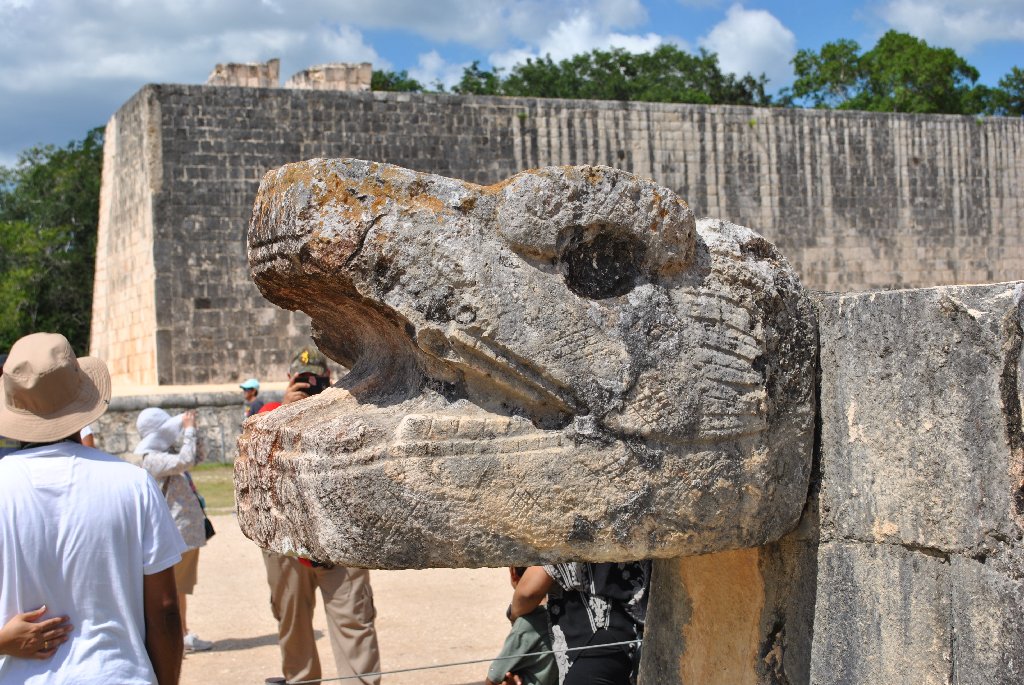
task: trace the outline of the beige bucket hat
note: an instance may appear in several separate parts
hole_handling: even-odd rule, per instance
[[[2,369],[3,402],[0,406],[0,435],[24,442],[49,442],[73,435],[106,411],[111,395],[110,375],[105,363],[98,358],[88,357],[77,359],[67,339],[60,334],[36,333],[21,338],[13,346]]]

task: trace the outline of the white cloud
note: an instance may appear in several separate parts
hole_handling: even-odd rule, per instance
[[[539,42],[538,51],[542,54],[550,54],[556,61],[595,49],[612,47],[621,48],[634,52],[643,52],[652,49],[661,43],[661,38],[652,32],[642,36],[636,35],[626,35],[608,30],[608,26],[601,23],[590,13],[582,13],[561,22],[546,36]]]
[[[0,89],[21,93],[44,92],[114,80],[177,82],[202,82],[218,62],[264,61],[274,57],[282,58],[282,78],[310,65],[338,61],[369,61],[381,69],[391,66],[364,39],[360,31],[349,25],[326,22],[309,17],[284,22],[271,2],[246,9],[242,0],[233,0],[236,12],[225,11],[225,3],[215,3],[216,7],[153,3],[148,9],[128,0],[115,10],[97,3],[92,7],[52,2],[26,13],[4,8],[0,13],[0,26],[8,19],[18,19],[19,32],[0,29]]]
[[[604,26],[614,26],[624,28],[640,25],[646,21],[647,17],[646,8],[641,0],[590,0],[590,2],[582,3],[585,8],[589,8],[592,13],[599,17]]]
[[[701,46],[717,54],[722,70],[741,76],[750,73],[756,77],[763,73],[768,77],[772,89],[788,85],[793,77],[790,62],[796,52],[796,36],[770,13],[764,10],[746,10],[738,3],[730,7],[724,20],[712,28],[708,35],[697,41]]]
[[[418,55],[418,63],[416,67],[409,69],[409,76],[428,88],[432,87],[436,83],[441,83],[446,89],[450,89],[461,80],[464,68],[470,65],[466,63],[455,64],[447,62],[436,50]]]
[[[489,58],[493,66],[508,69],[530,57],[536,58],[549,55],[556,61],[596,49],[620,48],[634,53],[647,52],[666,42],[679,42],[652,32],[644,34],[629,34],[615,31],[627,21],[632,25],[642,7],[633,4],[615,3],[606,1],[562,19],[544,32],[538,33],[526,46],[492,53]]]
[[[973,0],[969,2],[945,0],[890,0],[879,9],[880,16],[895,29],[919,37],[936,46],[951,47],[960,52],[969,52],[982,43],[1005,40],[1024,40],[1024,0]]]
[[[0,0],[0,88],[25,92],[64,87],[89,79],[106,78],[194,82],[202,80],[218,61],[260,61],[280,56],[283,76],[312,64],[328,61],[371,61],[382,69],[391,67],[364,39],[361,30],[398,29],[438,42],[453,42],[493,52],[514,51],[516,55],[552,53],[561,57],[599,47],[617,46],[639,51],[649,49],[661,41],[655,34],[633,35],[624,30],[647,20],[642,0],[430,0],[307,0],[283,4],[282,0],[223,0],[213,3],[190,0],[120,0],[114,3],[97,0]]]
[[[375,68],[389,68],[390,64],[379,55],[375,49],[364,41],[361,32],[349,26],[340,26],[336,28],[321,27],[312,33],[313,46],[306,45],[307,50],[311,47],[329,57],[331,62],[371,62]],[[285,53],[284,48],[278,52]]]
[[[508,71],[516,64],[523,63],[530,58],[536,58],[539,56],[537,51],[529,49],[524,48],[510,50],[490,55],[489,60],[494,67]]]
[[[40,141],[65,141],[102,122],[144,83],[203,83],[217,63],[262,61],[280,57],[282,80],[311,65],[337,61],[371,61],[376,68],[394,68],[378,50],[391,47],[399,34],[427,42],[411,74],[428,85],[438,79],[448,87],[457,82],[466,64],[446,62],[448,44],[472,54],[494,57],[490,65],[505,66],[548,53],[559,58],[596,48],[620,47],[635,51],[649,50],[661,42],[680,42],[636,29],[648,20],[643,0],[229,0],[0,0],[0,156]]]

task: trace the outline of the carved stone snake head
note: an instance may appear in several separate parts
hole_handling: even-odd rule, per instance
[[[264,176],[249,229],[249,261],[256,286],[272,303],[309,313],[319,349],[350,370],[333,389],[247,421],[235,467],[239,517],[246,534],[265,547],[322,560],[369,567],[490,566],[568,559],[606,561],[689,555],[765,544],[793,528],[806,498],[813,434],[815,341],[813,313],[792,270],[772,245],[749,229],[716,220],[696,221],[687,205],[669,190],[626,172],[600,166],[554,167],[524,172],[488,187],[379,163],[348,159],[293,163]]]

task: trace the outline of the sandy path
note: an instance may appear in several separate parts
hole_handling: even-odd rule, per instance
[[[492,657],[500,649],[509,625],[503,616],[512,592],[503,569],[437,569],[417,571],[373,571],[371,575],[377,610],[377,625],[384,670]],[[280,675],[279,653],[276,640],[276,624],[271,615],[263,565],[258,548],[241,534],[233,515],[212,516],[217,534],[200,554],[199,583],[188,607],[188,626],[204,639],[215,641],[214,651],[187,655],[182,670],[182,685],[262,685],[266,677]],[[444,685],[482,683],[488,664],[483,664],[384,676],[381,685],[406,685],[428,682]],[[314,625],[325,678],[335,675],[324,613],[319,601]]]

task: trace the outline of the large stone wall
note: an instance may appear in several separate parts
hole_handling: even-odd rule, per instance
[[[150,91],[143,91],[126,104],[110,122],[106,130],[99,216],[92,321],[92,349],[101,350],[104,360],[118,360],[114,366],[118,375],[143,384],[155,384],[157,380],[158,303],[156,299],[157,277],[156,258],[162,254],[154,243],[154,195],[160,194],[162,178],[159,104]],[[161,263],[166,278],[167,265]]]
[[[1024,682],[1024,436],[1021,421],[1022,283],[824,296],[818,303],[820,343],[820,436],[809,498],[799,528],[778,542],[761,548],[656,562],[644,666],[648,682],[712,685],[869,685],[1009,684]]]
[[[288,162],[316,157],[358,157],[488,184],[527,168],[553,164],[607,164],[650,177],[687,199],[698,216],[711,215],[754,227],[779,246],[811,289],[850,290],[1012,280],[1024,273],[1024,119],[869,114],[734,107],[167,85],[145,87],[111,119],[104,197],[108,199],[99,249],[92,353],[109,361],[116,382],[175,384],[235,381],[250,375],[281,377],[288,350],[308,334],[307,318],[277,309],[263,300],[250,281],[245,260],[245,232],[259,179],[267,170]],[[134,241],[152,245],[152,255],[142,253]],[[136,312],[138,327],[126,322]]]

